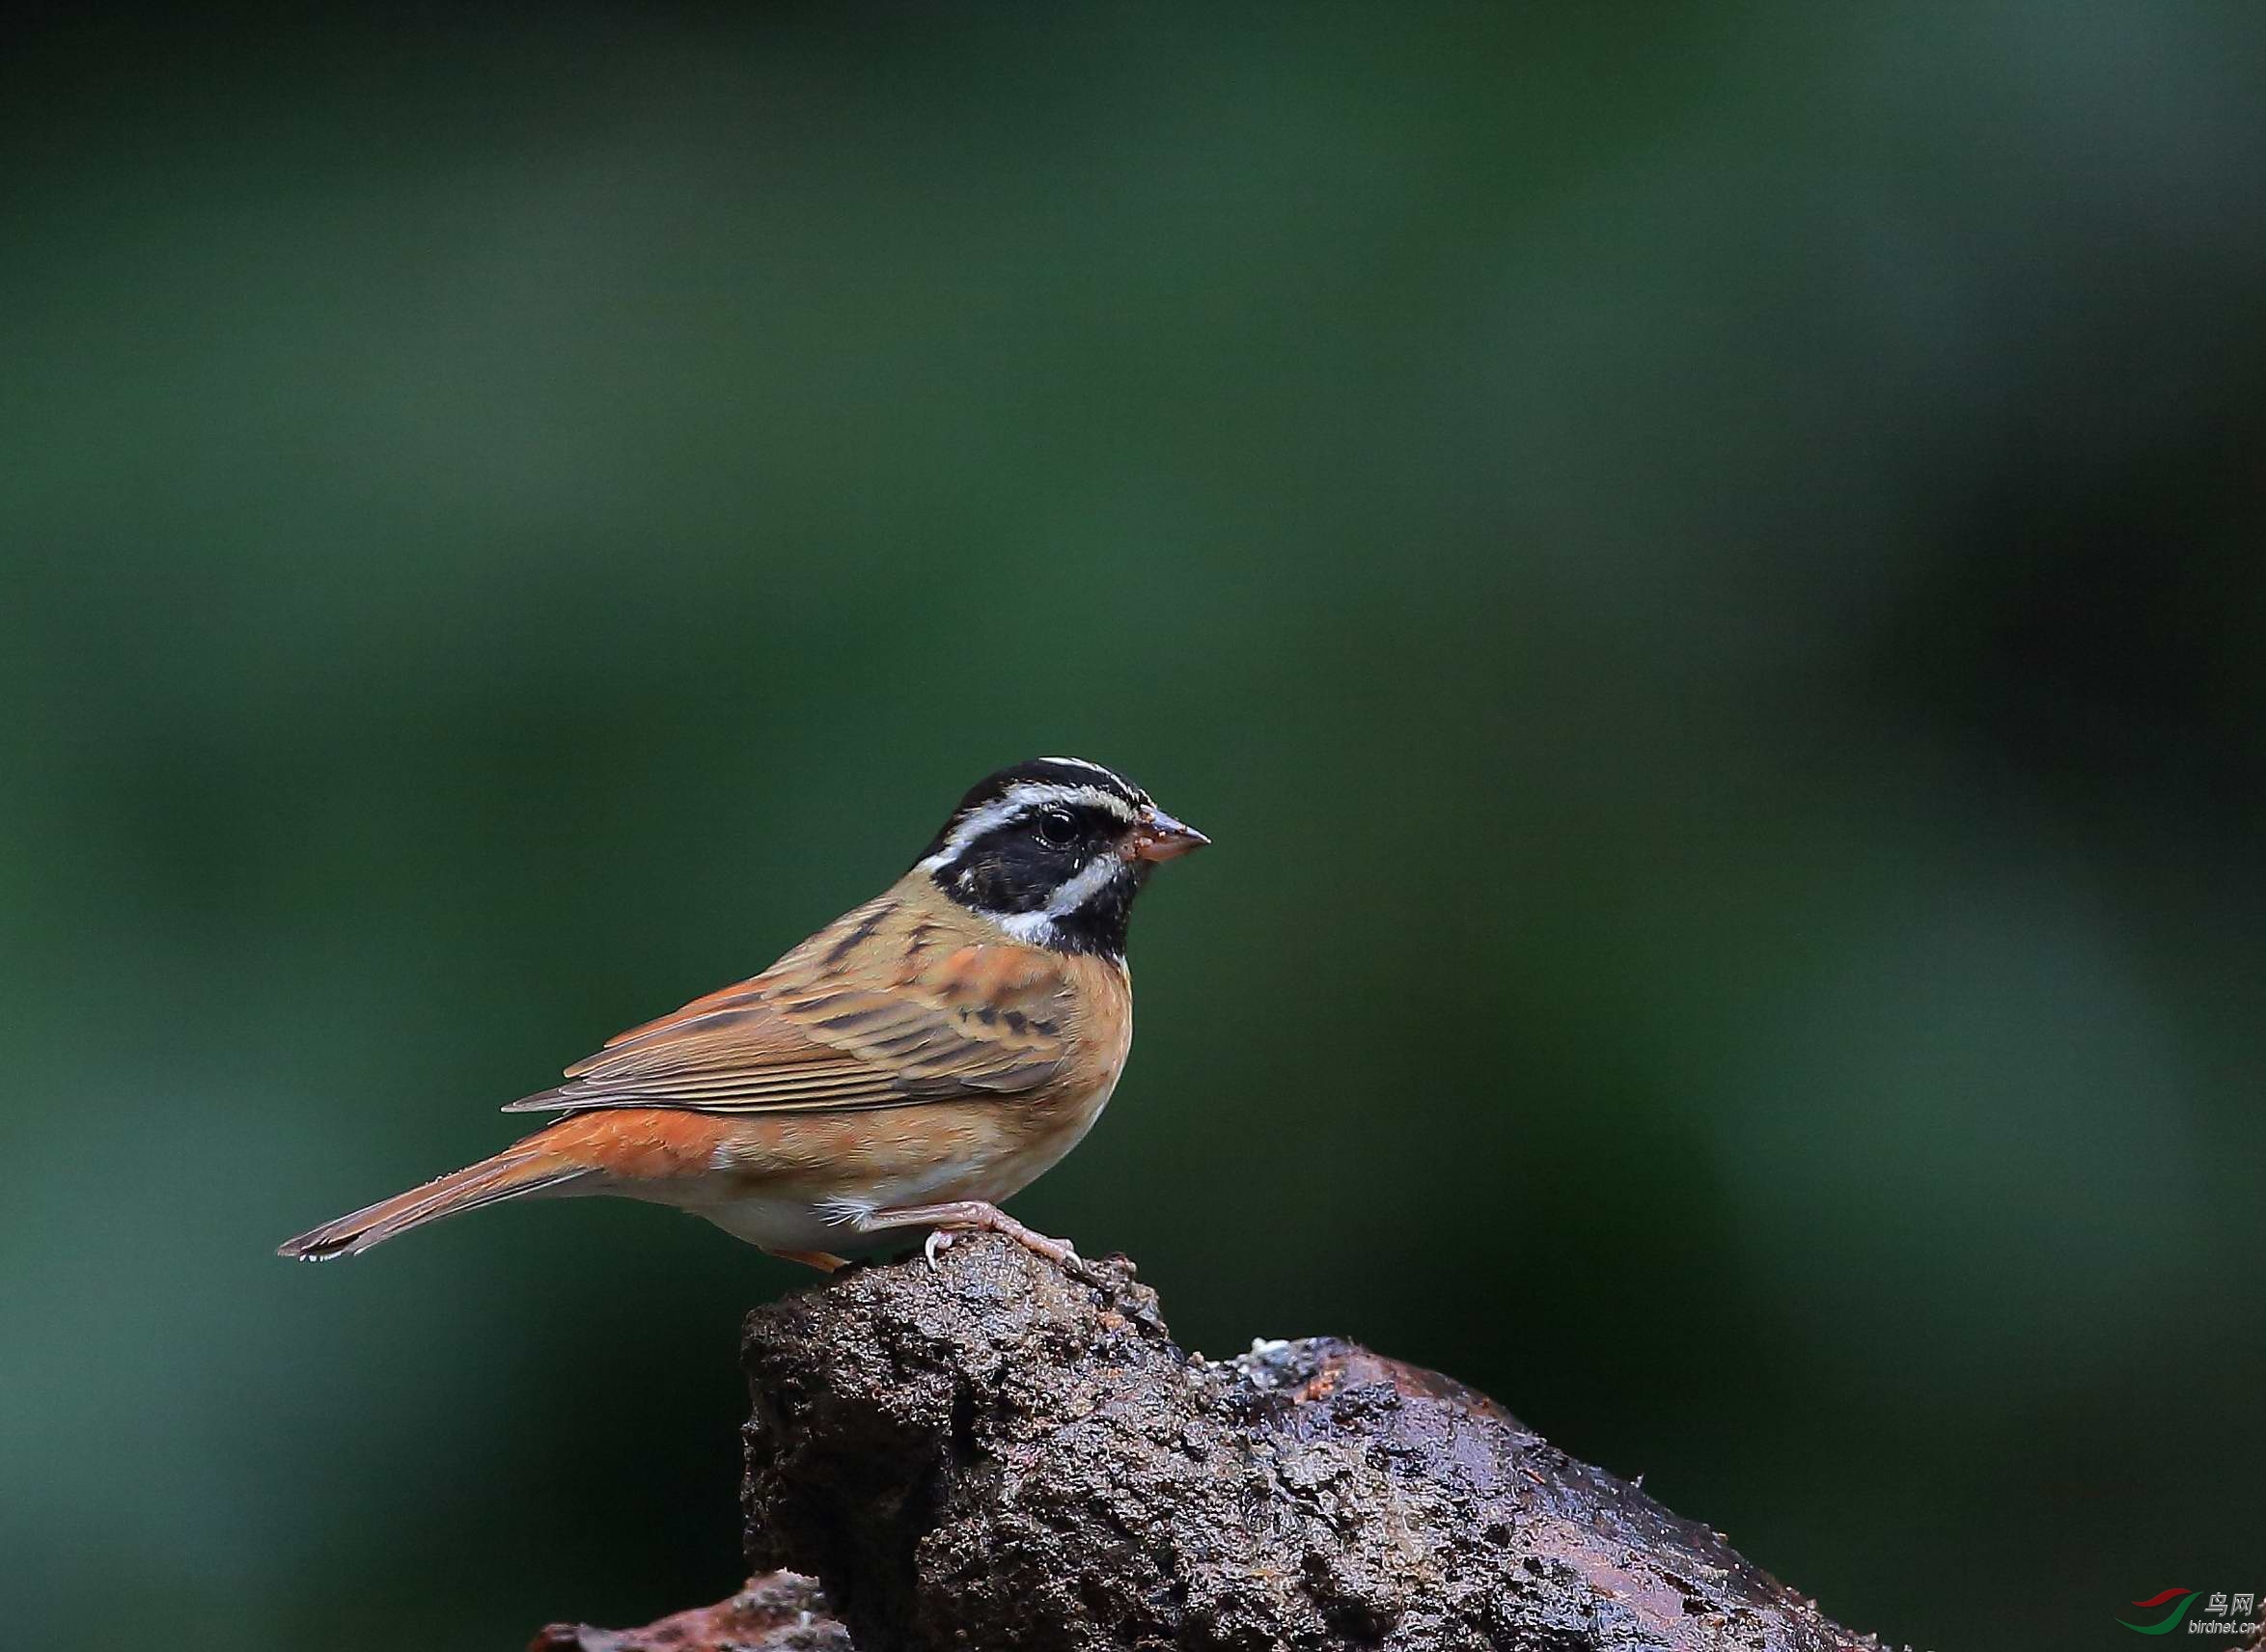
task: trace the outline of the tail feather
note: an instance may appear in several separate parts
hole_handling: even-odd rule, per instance
[[[589,1169],[548,1149],[519,1146],[321,1225],[278,1247],[280,1256],[313,1261],[356,1254],[411,1227],[507,1199],[555,1189],[587,1173]]]

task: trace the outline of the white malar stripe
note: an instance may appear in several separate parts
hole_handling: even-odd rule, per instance
[[[1004,932],[1027,944],[1047,947],[1058,946],[1062,939],[1057,922],[1077,911],[1124,870],[1124,862],[1106,852],[1098,856],[1055,891],[1046,907],[1036,911],[1009,914],[981,913]]]
[[[1042,911],[1011,914],[980,913],[1009,936],[1030,945],[1040,947],[1059,947],[1061,937],[1051,915]]]
[[[1116,854],[1106,851],[1098,855],[1077,873],[1057,888],[1044,910],[1046,917],[1058,919],[1069,916],[1101,891],[1124,869],[1125,863]]]

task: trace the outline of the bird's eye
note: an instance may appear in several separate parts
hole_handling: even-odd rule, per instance
[[[1038,837],[1046,845],[1056,848],[1069,847],[1078,838],[1077,822],[1065,811],[1048,810],[1038,815],[1036,824]]]

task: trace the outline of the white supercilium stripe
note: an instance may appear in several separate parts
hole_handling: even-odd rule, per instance
[[[1130,823],[1135,817],[1133,807],[1116,793],[1097,787],[1061,784],[1025,782],[1013,785],[1002,797],[979,809],[956,825],[943,845],[921,863],[922,868],[932,871],[956,860],[975,840],[1035,808],[1052,804],[1077,804],[1100,807]]]

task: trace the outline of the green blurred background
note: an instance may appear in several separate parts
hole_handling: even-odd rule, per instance
[[[2160,1588],[2265,1586],[2265,936],[2266,19],[2254,5],[1724,8],[786,11],[202,27],[56,12],[12,35],[0,77],[0,969],[9,1071],[0,1094],[0,1586],[14,1645],[511,1648],[547,1618],[638,1622],[734,1585],[738,1314],[805,1278],[682,1217],[611,1200],[495,1211],[318,1273],[269,1253],[287,1233],[501,1145],[496,1107],[622,1028],[748,971],[896,875],[970,780],[1011,758],[1066,750],[1120,765],[1219,843],[1158,880],[1135,923],[1142,1036],[1115,1107],[1084,1148],[1016,1204],[1036,1226],[1136,1255],[1190,1345],[1337,1331],[1475,1382],[1571,1450],[1632,1476],[1859,1627],[1933,1648],[2117,1645],[2114,1611]]]

